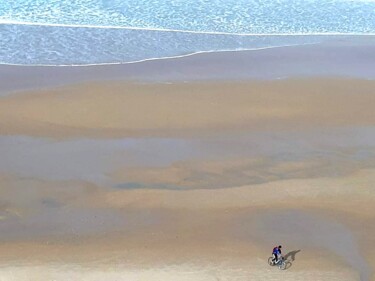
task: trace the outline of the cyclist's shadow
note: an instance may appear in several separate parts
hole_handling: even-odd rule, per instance
[[[295,261],[296,254],[300,252],[302,250],[294,250],[296,251],[291,251],[285,255],[284,256],[285,260],[289,261],[287,263],[287,268],[291,267],[292,265],[291,261]]]

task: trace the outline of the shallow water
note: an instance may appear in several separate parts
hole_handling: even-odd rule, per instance
[[[272,34],[279,33],[293,34],[298,33],[320,33],[324,32],[339,33],[362,33],[375,32],[375,2],[370,0],[335,0],[331,1],[323,0],[312,0],[308,1],[300,0],[265,0],[261,1],[253,0],[216,0],[212,1],[198,0],[109,0],[105,1],[93,0],[72,1],[68,0],[13,0],[0,3],[0,18],[2,22],[12,21],[43,24],[82,25],[101,27],[112,27],[181,30],[199,32],[211,32]]]
[[[289,1],[283,0],[248,1],[220,0],[211,1],[197,0],[182,1],[178,0],[145,0],[127,1],[110,0],[106,1],[92,0],[77,1],[59,0],[17,0],[0,2],[0,37],[3,43],[0,49],[0,63],[7,64],[36,65],[75,65],[125,63],[157,58],[173,57],[200,52],[224,50],[238,50],[311,43],[317,43],[317,38],[293,35],[342,34],[375,34],[375,1],[366,0],[351,1],[347,0],[314,0],[310,1],[296,0]],[[288,35],[286,36],[268,37],[270,35]]]
[[[245,50],[318,43],[324,41],[324,38],[313,36],[309,37],[305,36],[247,36],[204,34],[177,32],[171,32],[147,30],[111,29],[72,27],[4,24],[0,24],[0,34],[3,44],[0,49],[0,63],[4,64],[27,65],[86,65],[107,64],[128,63],[161,58],[175,57],[204,52],[232,50]]]

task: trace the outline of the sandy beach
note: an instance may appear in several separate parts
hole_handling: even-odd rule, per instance
[[[339,42],[318,46],[304,46],[252,52],[205,54],[173,60],[146,62],[147,68],[141,65],[86,68],[76,80],[68,68],[49,69],[20,67],[0,66],[0,72],[9,75],[2,80],[0,111],[0,280],[176,280],[180,281],[243,280],[362,280],[375,280],[375,207],[375,117],[373,110],[375,103],[375,81],[361,74],[371,75],[374,56],[368,56],[374,48],[371,40],[366,43],[353,40],[353,44]],[[266,264],[272,249],[277,244],[283,244],[283,252],[292,264],[284,271]],[[205,77],[209,69],[224,69],[219,76]],[[252,74],[267,73],[273,66],[275,70],[272,77],[257,77]],[[290,62],[293,58],[299,62],[286,71],[284,61]],[[249,71],[240,79],[234,79],[245,67]],[[256,65],[249,66],[254,57],[260,58]],[[342,62],[343,70],[337,73],[338,61]],[[146,68],[160,74],[141,73]],[[50,70],[54,75],[50,82],[46,77]],[[289,78],[275,79],[282,72]],[[312,70],[299,75],[301,68]],[[194,79],[200,72],[205,79]],[[171,69],[182,69],[176,75]],[[328,72],[318,75],[323,67]]]

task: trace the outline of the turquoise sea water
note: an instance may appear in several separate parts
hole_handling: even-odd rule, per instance
[[[357,34],[362,35],[375,34],[375,1],[364,0],[180,0],[20,0],[0,1],[0,62],[8,64],[45,65],[55,65],[123,63],[156,58],[173,57],[208,51],[252,49],[319,42],[322,38],[301,35]]]

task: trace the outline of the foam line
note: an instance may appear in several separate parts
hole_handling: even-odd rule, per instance
[[[105,29],[112,29],[135,30],[149,31],[166,32],[170,32],[187,33],[196,34],[219,35],[242,36],[375,36],[375,32],[364,33],[354,32],[342,33],[344,32],[323,32],[305,33],[301,32],[293,33],[234,33],[226,32],[204,31],[180,30],[176,29],[154,28],[139,27],[123,26],[115,26],[107,25],[109,26],[91,25],[69,24],[46,23],[34,22],[19,21],[5,20],[0,20],[0,24],[7,25],[15,25],[36,26],[55,27],[78,28]]]
[[[0,62],[0,65],[18,66],[29,67],[36,67],[34,66],[41,67],[84,67],[95,66],[116,65],[120,65],[133,64],[159,60],[176,59],[183,58],[197,55],[201,54],[214,53],[234,52],[251,51],[259,51],[268,49],[281,48],[301,46],[312,45],[317,45],[321,43],[304,43],[302,44],[295,44],[275,46],[271,46],[255,48],[230,50],[221,50],[201,51],[193,52],[188,54],[172,56],[162,57],[157,57],[144,59],[140,60],[125,62],[102,63],[84,64],[75,64],[57,65],[35,64],[14,64],[10,63]]]

